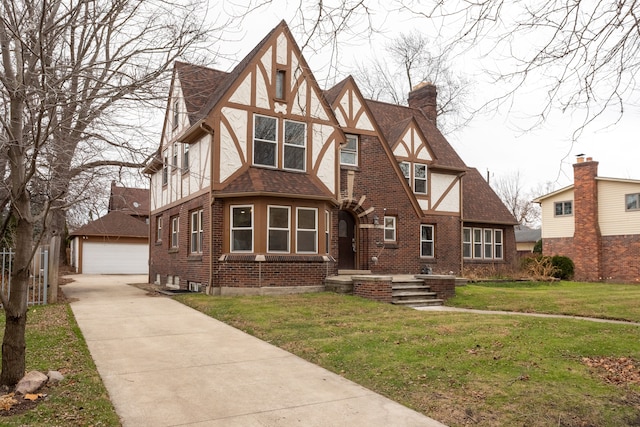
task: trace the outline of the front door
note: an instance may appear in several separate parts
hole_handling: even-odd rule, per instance
[[[355,269],[356,242],[355,223],[354,217],[349,212],[340,210],[339,213],[339,219],[338,228],[339,236],[338,248],[339,252],[338,257],[338,269],[351,270]]]

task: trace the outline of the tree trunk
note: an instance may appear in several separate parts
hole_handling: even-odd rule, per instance
[[[0,385],[14,386],[24,375],[26,367],[25,357],[26,351],[25,335],[26,327],[26,312],[16,316],[10,315],[7,311],[6,322],[2,347],[2,372],[0,378]]]

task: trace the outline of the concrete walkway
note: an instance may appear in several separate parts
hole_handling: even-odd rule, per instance
[[[65,296],[71,300],[71,307],[115,408],[124,426],[217,426],[232,427],[275,426],[279,427],[300,426],[308,427],[349,426],[418,426],[427,427],[444,425],[287,352],[165,297],[153,297],[126,283],[146,283],[147,276],[105,276],[73,275],[73,282],[62,287]]]

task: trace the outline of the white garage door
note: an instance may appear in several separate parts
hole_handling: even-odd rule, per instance
[[[82,247],[83,254],[82,269],[82,274],[148,274],[148,259],[149,249],[147,244],[125,243],[117,243],[85,242]]]

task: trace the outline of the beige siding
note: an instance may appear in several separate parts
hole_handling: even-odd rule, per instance
[[[542,238],[550,238],[573,237],[574,233],[574,215],[557,217],[556,218],[554,206],[556,202],[573,201],[573,190],[571,189],[545,199],[542,203]]]
[[[625,194],[640,193],[640,184],[632,182],[612,181],[608,181],[598,180],[598,187],[599,207],[598,211],[601,235],[606,236],[621,235],[640,234],[640,210],[632,211],[626,211],[625,200]]]

